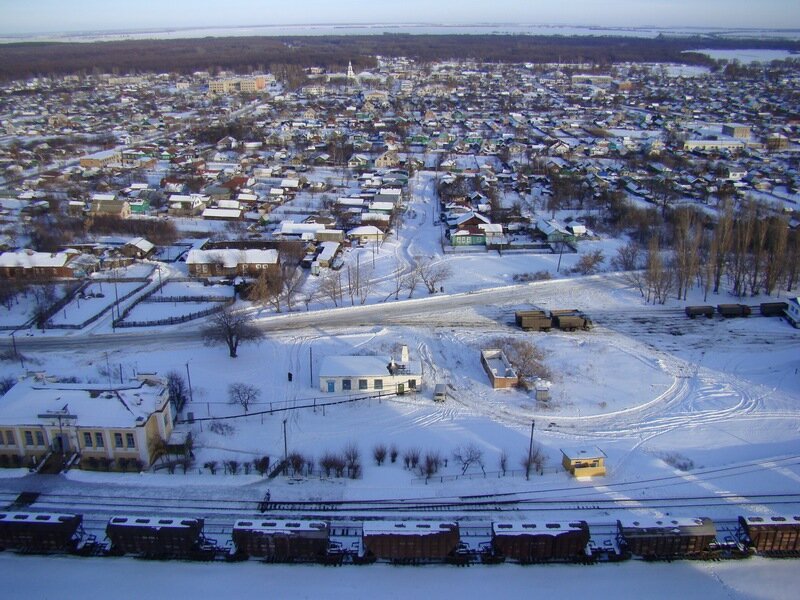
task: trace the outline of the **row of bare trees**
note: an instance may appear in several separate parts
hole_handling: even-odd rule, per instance
[[[729,203],[721,210],[717,223],[711,223],[700,213],[690,208],[675,210],[663,236],[653,234],[645,249],[635,240],[620,248],[612,261],[613,268],[629,272],[628,277],[648,302],[664,304],[670,295],[685,301],[689,290],[696,286],[703,290],[705,300],[710,293],[717,293],[724,287],[737,296],[775,294],[782,286],[788,293],[796,288],[800,274],[800,231],[790,229],[786,216],[772,213],[764,206],[749,199],[737,207]]]

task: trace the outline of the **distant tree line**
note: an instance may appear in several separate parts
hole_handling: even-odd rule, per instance
[[[740,47],[741,41],[699,37],[672,37],[643,38],[599,36],[457,35],[414,35],[387,34],[380,36],[242,37],[165,40],[135,40],[88,43],[35,42],[0,45],[0,80],[68,74],[166,72],[189,73],[198,70],[228,70],[240,73],[274,69],[279,77],[296,84],[302,79],[297,67],[320,66],[332,71],[343,71],[350,60],[357,71],[375,66],[375,55],[411,57],[421,62],[468,59],[490,62],[522,63],[585,62],[603,65],[618,62],[670,62],[696,64],[713,64],[709,57],[685,51],[699,48],[728,49]],[[786,40],[748,40],[748,48],[800,50],[800,43]]]

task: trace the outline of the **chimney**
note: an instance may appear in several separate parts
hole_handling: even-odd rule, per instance
[[[402,345],[401,348],[401,357],[400,362],[405,365],[408,364],[409,360],[409,356],[408,347],[407,345]]]

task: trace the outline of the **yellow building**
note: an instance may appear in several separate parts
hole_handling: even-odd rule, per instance
[[[12,387],[0,400],[0,466],[37,466],[52,455],[59,455],[83,468],[95,469],[99,468],[122,469],[149,466],[156,457],[156,453],[167,441],[173,428],[174,414],[164,380],[151,376],[142,376],[137,380],[117,385],[52,383],[24,380]]]
[[[597,448],[576,448],[567,450],[562,449],[562,464],[566,470],[576,477],[604,476],[606,473],[606,467],[605,462],[606,456],[604,452]]]

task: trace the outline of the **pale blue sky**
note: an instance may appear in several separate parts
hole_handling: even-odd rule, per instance
[[[800,28],[800,0],[0,0],[0,32],[10,34],[88,30],[132,29],[166,27],[233,26],[282,24],[365,23],[498,23],[615,26],[665,26]]]

